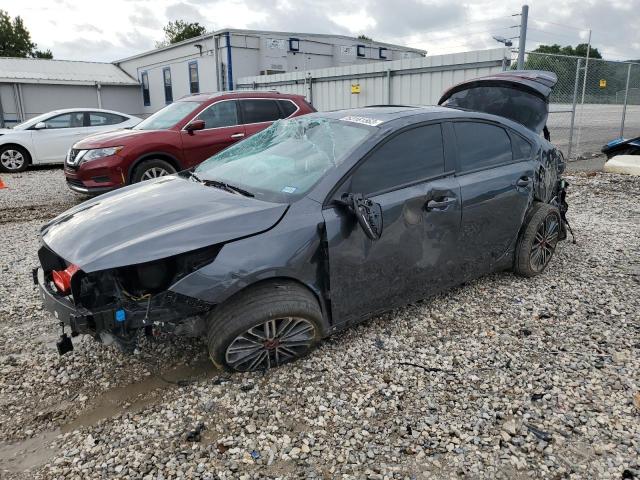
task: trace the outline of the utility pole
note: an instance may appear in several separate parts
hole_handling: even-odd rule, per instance
[[[524,69],[524,60],[526,43],[526,39],[528,18],[528,12],[529,8],[528,5],[522,5],[519,41],[519,46],[517,67],[519,71],[520,70]]]

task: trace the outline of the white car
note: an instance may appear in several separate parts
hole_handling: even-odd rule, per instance
[[[0,172],[19,172],[25,170],[29,164],[42,164],[63,163],[67,153],[74,143],[92,134],[123,128],[131,128],[143,119],[120,112],[93,108],[75,108],[58,110],[43,114],[17,125],[10,129],[0,129]]]

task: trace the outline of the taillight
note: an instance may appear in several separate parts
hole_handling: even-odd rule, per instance
[[[70,293],[71,287],[71,279],[73,276],[80,268],[79,266],[72,264],[62,271],[53,271],[52,274],[53,281],[57,289],[60,294],[66,295]]]

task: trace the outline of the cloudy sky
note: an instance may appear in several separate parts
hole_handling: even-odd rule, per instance
[[[154,0],[0,0],[0,8],[23,18],[39,48],[52,50],[56,59],[111,61],[150,49],[163,37],[162,27],[170,20],[181,19],[198,22],[210,30],[231,27],[351,35],[365,34],[377,40],[425,49],[434,54],[498,46],[491,36],[513,37],[518,35],[517,25],[522,1],[500,0]],[[575,44],[587,41],[588,29],[592,28],[592,44],[598,47],[606,59],[640,59],[640,30],[637,23],[640,0],[530,0],[530,27],[527,39],[527,50],[541,43]]]

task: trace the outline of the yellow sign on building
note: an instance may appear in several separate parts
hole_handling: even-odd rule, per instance
[[[361,88],[359,83],[357,83],[351,85],[351,93],[354,94],[360,94],[361,92]]]
[[[606,88],[607,84],[607,83],[606,79],[600,79],[599,83],[599,87],[602,89]]]

